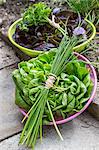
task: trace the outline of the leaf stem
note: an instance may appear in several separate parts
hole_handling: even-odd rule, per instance
[[[63,141],[63,138],[57,126],[54,118],[52,112],[48,101],[47,100],[47,105],[52,119],[54,125],[57,132],[57,133],[62,141]]]

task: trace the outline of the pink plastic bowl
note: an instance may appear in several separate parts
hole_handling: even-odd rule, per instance
[[[58,121],[56,121],[56,124],[63,124],[67,122],[72,120],[78,116],[87,109],[90,104],[93,100],[96,92],[97,84],[97,77],[96,72],[93,66],[89,64],[88,63],[88,68],[90,68],[90,73],[91,71],[90,76],[92,80],[94,85],[91,95],[90,99],[88,100],[86,104],[83,108],[84,109],[82,109],[78,112],[72,115],[65,119],[61,119]],[[77,59],[85,60],[83,61],[89,62],[89,60],[82,55],[75,52],[73,53],[79,58]],[[25,110],[24,110],[20,108],[21,109],[19,109],[21,113],[25,116],[26,114]],[[53,122],[51,122],[47,125],[53,125]]]

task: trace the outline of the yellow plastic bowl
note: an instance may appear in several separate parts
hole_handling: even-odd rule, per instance
[[[14,41],[13,36],[15,32],[17,24],[23,19],[21,18],[19,19],[12,24],[9,28],[8,33],[8,37],[9,39],[13,44],[14,45],[23,52],[28,55],[32,57],[35,57],[42,53],[44,53],[44,51],[39,51],[26,48],[22,46],[21,46]],[[74,51],[79,52],[83,51],[85,48],[91,41],[95,36],[96,32],[96,29],[94,25],[93,26],[93,22],[92,24],[89,20],[85,19],[86,22],[91,26],[92,30],[92,34],[90,38],[88,40],[81,44],[75,47],[74,46]]]

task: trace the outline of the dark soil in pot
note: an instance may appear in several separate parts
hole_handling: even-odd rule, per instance
[[[31,49],[47,51],[51,48],[57,47],[62,38],[62,34],[56,29],[48,24],[46,24],[42,26],[32,26],[30,27],[28,32],[22,31],[19,28],[19,26],[17,26],[15,34],[14,33],[13,37],[16,42],[17,43],[22,46]],[[81,22],[82,25],[81,26],[87,31],[87,35],[86,37],[88,38],[91,32],[90,33],[90,28],[88,31],[87,29],[87,25],[83,17],[78,17],[78,15],[72,12],[67,11],[63,11],[56,14],[55,13],[56,19],[55,17],[56,22],[59,22],[63,28],[65,25],[69,36],[72,36],[73,34],[74,29],[77,27],[80,22]],[[85,39],[84,38],[82,42],[84,42]]]

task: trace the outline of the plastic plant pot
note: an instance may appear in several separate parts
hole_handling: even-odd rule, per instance
[[[78,58],[78,59],[88,62],[88,65],[87,66],[90,70],[90,77],[93,83],[93,87],[92,92],[90,97],[83,108],[84,109],[82,109],[78,112],[72,115],[65,119],[60,118],[62,119],[59,118],[57,122],[56,120],[56,124],[63,124],[67,122],[72,120],[78,116],[86,110],[90,104],[94,99],[95,93],[96,93],[97,83],[97,77],[96,72],[93,66],[91,64],[90,66],[90,61],[82,55],[78,54],[80,53],[75,52],[74,53]],[[26,115],[26,111],[20,108],[19,111],[25,116]],[[47,125],[53,125],[53,122],[51,122]]]
[[[8,37],[9,39],[12,43],[14,45],[23,52],[28,55],[32,57],[35,57],[42,53],[44,53],[44,51],[38,51],[34,49],[34,50],[26,48],[16,43],[13,38],[14,32],[15,34],[16,27],[18,24],[22,19],[21,17],[20,19],[14,22],[9,28],[8,33]],[[95,36],[96,32],[96,29],[94,25],[93,26],[93,22],[92,24],[89,20],[85,19],[85,20],[90,26],[92,30],[92,34],[91,34],[90,38],[81,44],[76,46],[75,48],[74,46],[74,51],[79,52],[83,51],[86,47],[92,40]]]

